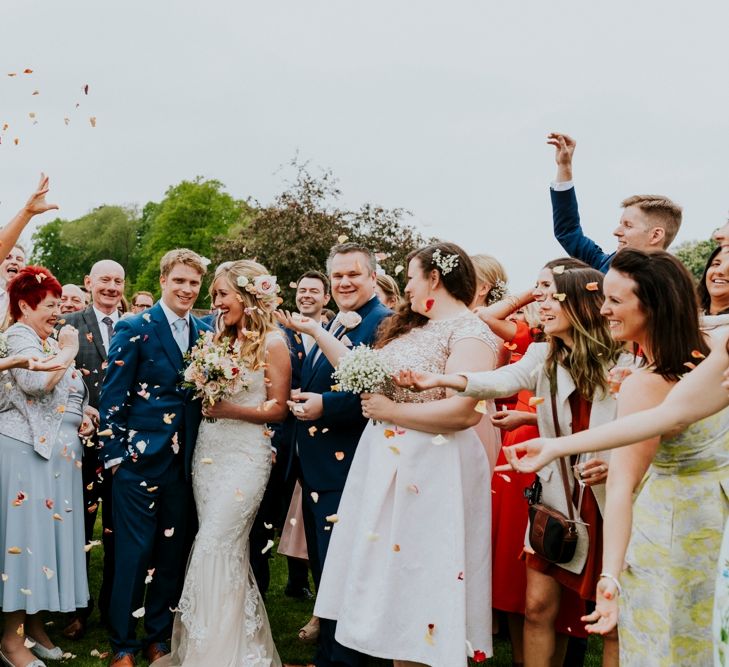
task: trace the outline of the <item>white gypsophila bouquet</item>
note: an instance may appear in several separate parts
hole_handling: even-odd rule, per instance
[[[0,331],[0,358],[4,358],[8,356],[8,347],[6,335],[1,332]]]
[[[365,393],[375,393],[382,392],[391,381],[391,373],[384,363],[378,350],[374,350],[365,344],[361,344],[351,350],[340,359],[338,367],[332,376],[337,380],[340,390],[358,394]]]

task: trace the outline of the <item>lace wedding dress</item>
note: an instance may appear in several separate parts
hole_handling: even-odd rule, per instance
[[[201,423],[193,459],[193,488],[199,520],[199,528],[189,560],[182,594],[174,622],[171,654],[153,666],[210,667],[281,667],[281,662],[274,645],[265,607],[249,566],[249,534],[266,487],[271,467],[271,446],[264,426],[228,419]],[[267,399],[262,369],[252,374],[249,388],[229,399],[240,405],[257,406]]]

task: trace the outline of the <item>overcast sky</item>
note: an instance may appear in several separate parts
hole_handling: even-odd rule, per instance
[[[52,198],[62,206],[60,216],[74,218],[101,204],[141,204],[160,199],[168,186],[198,175],[220,179],[232,195],[268,203],[283,186],[279,167],[295,155],[332,170],[339,179],[345,206],[367,203],[408,208],[422,232],[458,242],[470,252],[489,252],[503,261],[517,289],[531,283],[541,263],[562,253],[552,238],[548,185],[554,174],[553,150],[544,143],[549,130],[565,131],[576,137],[575,176],[585,230],[610,251],[621,199],[635,193],[666,193],[685,207],[684,224],[677,241],[705,237],[724,221],[729,207],[729,101],[727,39],[729,8],[720,2],[549,2],[430,0],[267,0],[260,2],[205,0],[3,0],[0,34],[0,122],[11,125],[0,137],[0,221],[9,219],[33,187],[41,169],[52,175]]]

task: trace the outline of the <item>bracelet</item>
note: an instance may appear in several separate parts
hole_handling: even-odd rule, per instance
[[[599,578],[607,578],[611,580],[615,584],[617,588],[618,594],[622,596],[623,593],[621,585],[618,580],[615,576],[611,574],[606,572],[599,573]]]

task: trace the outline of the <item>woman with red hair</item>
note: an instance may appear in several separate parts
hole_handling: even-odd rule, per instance
[[[83,380],[73,367],[78,347],[78,332],[67,325],[54,337],[60,314],[61,284],[46,268],[28,265],[8,283],[9,310],[14,323],[6,332],[6,357],[39,358],[43,369],[35,372],[20,364],[5,374],[0,423],[0,573],[0,603],[4,616],[4,629],[0,646],[0,658],[11,666],[40,667],[45,663],[35,657],[60,660],[63,651],[52,643],[45,631],[39,611],[70,611],[87,605],[89,596],[85,570],[83,494],[81,472],[82,445],[79,435],[89,436],[93,431],[92,419],[84,414],[86,399]]]

